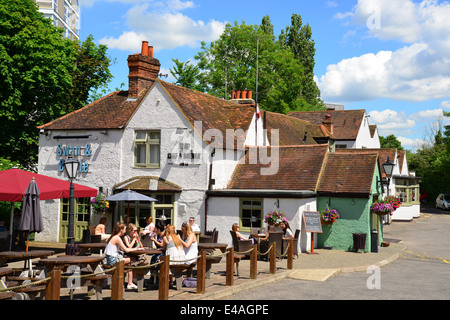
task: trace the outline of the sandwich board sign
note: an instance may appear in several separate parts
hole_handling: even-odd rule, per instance
[[[306,232],[317,233],[323,233],[320,218],[320,213],[317,211],[303,211],[303,219],[305,226],[305,230]],[[318,254],[317,253],[313,251],[314,247],[314,236],[312,233],[311,238],[311,251],[306,253],[314,254]]]

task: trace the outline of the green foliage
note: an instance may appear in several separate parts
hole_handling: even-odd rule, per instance
[[[434,144],[431,146],[425,145],[415,153],[407,153],[408,166],[410,171],[415,171],[417,176],[421,177],[421,181],[422,189],[428,193],[431,201],[434,201],[439,193],[450,193],[450,150],[449,146],[450,134],[449,126],[445,126],[444,136],[439,129],[436,134]],[[444,113],[444,116],[449,117],[450,113]]]
[[[198,82],[200,72],[198,67],[191,64],[189,60],[186,62],[181,62],[177,59],[172,59],[176,66],[172,69],[170,69],[171,74],[175,77],[176,81],[175,84],[191,89],[202,91],[202,86]]]
[[[19,163],[30,170],[37,163],[38,145],[38,132],[36,128],[84,105],[87,100],[90,89],[97,88],[111,79],[108,67],[110,60],[106,58],[106,47],[102,46],[96,47],[91,36],[83,43],[75,42],[63,37],[63,30],[53,26],[51,21],[38,12],[38,8],[33,0],[0,1],[0,125],[5,134],[0,135],[0,156]]]
[[[386,137],[380,136],[380,147],[383,148],[395,148],[399,150],[404,150],[402,146],[401,147],[401,142],[398,140],[397,139],[395,135],[392,134]]]
[[[274,35],[273,28],[268,15],[264,17],[260,26],[256,25],[247,25],[244,20],[240,25],[237,21],[233,25],[227,24],[224,31],[218,40],[209,44],[202,42],[201,51],[194,57],[198,62],[197,69],[188,71],[188,63],[176,62],[176,69],[170,71],[176,77],[178,85],[184,83],[190,86],[194,83],[198,83],[197,89],[222,98],[229,98],[231,90],[253,90],[255,99],[263,109],[283,113],[290,111],[311,110],[323,110],[323,103],[320,98],[320,92],[313,78],[314,58],[315,50],[309,25],[303,26],[300,15],[293,14],[291,22],[292,26],[286,28],[286,33],[282,30],[277,40]],[[195,73],[196,81],[191,80]]]

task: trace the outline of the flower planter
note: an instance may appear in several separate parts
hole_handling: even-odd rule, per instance
[[[331,225],[335,222],[333,221],[323,221],[321,220],[322,225]]]
[[[390,214],[392,212],[373,212],[376,214],[381,216],[384,215]]]

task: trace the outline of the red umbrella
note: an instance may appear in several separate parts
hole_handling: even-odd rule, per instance
[[[42,200],[69,198],[70,194],[70,182],[68,181],[55,178],[31,172],[18,169],[10,169],[6,170],[0,171],[0,201],[7,201],[11,202],[11,221],[12,223],[13,207],[12,202],[22,202],[27,188],[34,177],[40,191],[39,199]],[[97,190],[89,187],[77,184],[74,184],[75,188],[75,198],[94,197],[97,195]],[[11,222],[10,233],[12,229],[12,224]]]
[[[11,169],[0,171],[0,201],[18,202],[22,201],[26,190],[32,179],[34,177],[40,191],[40,200],[44,200],[65,198],[69,198],[70,186],[69,181],[59,179],[31,172],[18,169]],[[77,184],[74,184],[75,188],[75,198],[94,197],[97,195],[97,190],[89,187]]]

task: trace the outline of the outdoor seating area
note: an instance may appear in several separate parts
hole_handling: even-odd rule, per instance
[[[258,275],[274,274],[281,263],[286,264],[286,269],[292,269],[293,249],[293,240],[288,241],[287,250],[282,256],[287,258],[287,263],[281,262],[277,259],[276,244],[272,244],[266,253],[259,252],[257,245],[253,245],[243,252],[238,251],[226,244],[209,242],[198,244],[198,256],[195,262],[173,261],[170,256],[162,256],[159,261],[152,263],[151,256],[161,254],[160,250],[150,248],[140,251],[134,251],[134,255],[144,255],[148,258],[145,264],[133,265],[125,265],[122,260],[111,266],[105,263],[104,253],[92,253],[86,250],[80,250],[77,255],[67,255],[63,252],[56,254],[49,250],[30,250],[27,255],[16,255],[15,260],[4,260],[3,266],[0,270],[0,299],[30,300],[103,299],[120,300],[128,298],[139,299],[139,295],[145,295],[147,300],[149,294],[156,300],[167,300],[171,297],[176,299],[179,294],[198,295],[204,294],[207,289],[218,285],[233,286],[235,280],[242,281],[250,281],[256,279]],[[250,265],[250,274],[240,274],[234,267],[242,258],[248,258]],[[138,284],[138,290],[127,290],[125,284],[129,271],[133,271],[135,279]],[[269,262],[258,261],[257,257],[263,254],[269,255]],[[21,267],[23,262],[29,260],[29,256],[33,256],[31,265]],[[91,246],[95,248],[98,244],[78,244],[86,249]],[[174,283],[169,282],[170,274],[174,276]],[[7,252],[0,256],[9,256]]]

